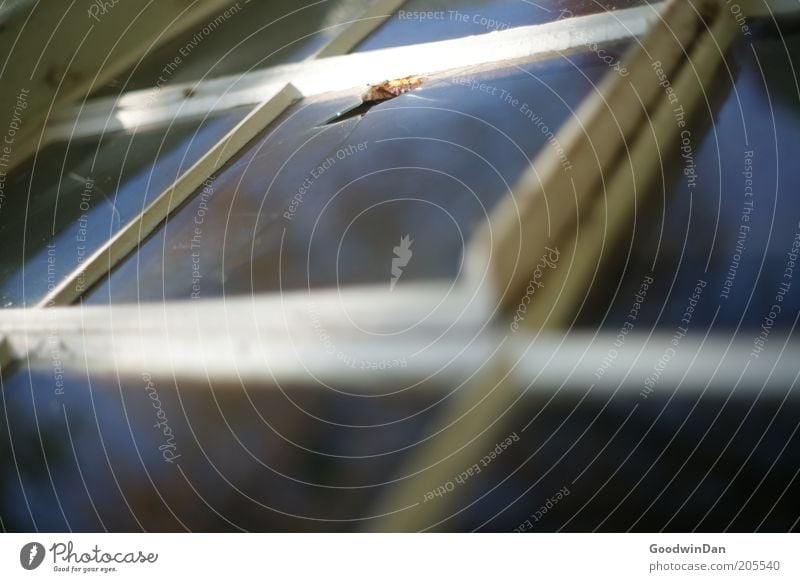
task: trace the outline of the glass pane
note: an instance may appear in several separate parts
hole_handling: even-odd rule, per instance
[[[147,376],[114,378],[52,369],[23,370],[5,379],[0,395],[0,518],[7,531],[180,531],[186,529],[205,531],[348,531],[369,528],[380,499],[401,475],[408,450],[438,429],[436,400],[449,390],[427,384],[395,395],[372,398],[348,396],[318,387],[282,387],[254,384],[191,382]],[[700,396],[702,386],[662,387],[643,403],[635,380],[614,395],[536,386],[503,419],[505,430],[497,438],[508,445],[492,457],[475,456],[480,470],[447,492],[455,514],[436,528],[453,531],[565,530],[570,531],[689,531],[788,531],[799,517],[800,436],[796,428],[800,402],[788,386],[770,386],[760,395],[758,381],[747,378],[733,398],[716,390]],[[565,487],[568,492],[535,520],[536,511]],[[426,511],[423,499],[412,511]]]
[[[248,109],[242,108],[214,118],[176,123],[167,128],[140,130],[134,133],[120,132],[50,145],[12,172],[4,182],[4,196],[0,210],[0,302],[3,307],[19,307],[36,303],[159,195],[246,115]]]
[[[445,40],[505,30],[510,28],[544,23],[566,18],[645,4],[649,0],[614,0],[608,1],[554,0],[408,0],[394,16],[357,47],[356,52]]]
[[[800,35],[796,31],[781,37],[773,30],[762,31],[760,37],[745,37],[735,46],[729,62],[735,85],[723,81],[719,90],[709,96],[710,111],[705,110],[691,126],[690,157],[679,159],[669,172],[664,192],[661,183],[650,198],[650,212],[639,213],[634,241],[615,256],[607,278],[596,287],[592,304],[583,313],[583,324],[593,326],[603,323],[616,329],[625,321],[634,303],[642,303],[636,319],[636,326],[676,328],[691,306],[690,325],[700,333],[711,326],[724,329],[794,327],[800,307],[800,295],[795,288],[800,237],[800,199],[795,192],[800,180],[800,101],[792,72],[792,59],[800,50]],[[635,299],[647,279],[652,278],[643,301]],[[687,178],[692,169],[686,164],[693,164],[695,179]]]
[[[22,370],[4,381],[0,403],[0,512],[5,531],[140,531],[321,530],[349,530],[362,527],[375,499],[395,475],[408,450],[430,433],[429,422],[438,411],[432,393],[424,388],[376,398],[343,395],[319,386],[300,387],[176,381],[172,378],[98,376],[52,369]]]
[[[361,115],[326,124],[337,113],[360,103],[360,91],[304,101],[286,113],[231,166],[174,217],[86,299],[90,302],[180,299],[369,283],[393,285],[392,280],[454,279],[459,272],[465,243],[543,147],[559,147],[552,134],[608,69],[591,53],[486,72],[466,71],[459,75],[424,80],[420,88],[376,105]],[[608,50],[618,55],[623,47]]]
[[[370,4],[370,0],[327,0],[311,2],[298,2],[294,0],[271,0],[267,2],[247,2],[239,0],[144,56],[141,62],[118,76],[107,86],[96,92],[94,96],[105,96],[157,86],[161,87],[236,74],[299,61],[312,57],[335,37],[351,22],[357,19]]]

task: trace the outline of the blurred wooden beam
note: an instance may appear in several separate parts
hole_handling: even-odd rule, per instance
[[[374,0],[359,17],[351,22],[345,27],[324,47],[313,57],[321,58],[344,55],[351,51],[388,20],[408,0]]]
[[[626,152],[612,171],[604,172],[602,186],[597,187],[594,207],[581,209],[579,228],[569,230],[559,241],[561,267],[548,272],[548,283],[537,290],[536,299],[540,304],[525,320],[525,325],[531,329],[550,328],[567,326],[580,308],[594,279],[601,274],[603,266],[608,264],[620,245],[632,231],[636,209],[647,208],[652,194],[661,191],[662,170],[680,156],[683,138],[688,140],[692,160],[697,154],[703,135],[692,133],[691,119],[696,112],[712,107],[708,99],[713,92],[712,87],[723,63],[724,52],[736,34],[736,28],[730,15],[722,13],[711,26],[709,34],[705,34],[694,44],[688,63],[667,78],[676,100],[672,102],[664,92],[648,113],[646,121],[626,146]]]
[[[58,112],[79,101],[136,62],[145,54],[166,41],[194,26],[231,16],[225,12],[231,0],[71,0],[39,0],[22,3],[16,10],[7,13],[0,27],[0,123],[0,138],[5,146],[2,171],[7,171],[37,149],[47,120]],[[248,0],[241,0],[242,12]]]
[[[170,213],[188,199],[206,181],[301,96],[291,84],[287,84],[254,109],[150,204],[141,214],[127,224],[41,300],[37,307],[49,307],[57,305],[68,305],[76,301],[86,290],[96,283],[127,256],[166,219]]]
[[[602,198],[606,197],[614,228],[618,230],[629,215],[637,193],[645,192],[658,170],[661,152],[680,153],[680,137],[671,103],[652,65],[656,62],[666,74],[688,116],[699,107],[737,29],[734,19],[723,9],[722,0],[673,0],[664,8],[663,16],[626,60],[627,77],[610,70],[597,92],[589,96],[573,117],[567,121],[557,135],[573,167],[567,172],[555,150],[544,151],[536,160],[530,173],[522,178],[515,191],[498,207],[468,258],[471,270],[489,266],[496,300],[502,307],[500,327],[507,329],[513,314],[508,308],[519,303],[540,260],[550,246],[564,249],[557,268],[547,270],[526,310],[524,322],[517,331],[538,334],[544,326],[562,324],[575,309],[605,239],[613,235],[597,217]],[[376,531],[407,531],[438,529],[468,506],[469,496],[462,494],[427,499],[432,492],[470,467],[513,430],[504,420],[521,396],[510,380],[519,363],[500,353],[480,381],[460,388],[450,399],[449,408],[439,421],[439,433],[417,449],[400,474],[406,477],[387,493],[373,514],[386,516],[369,526]],[[577,275],[564,282],[571,272]]]
[[[717,0],[671,1],[663,12],[663,22],[655,27],[624,63],[627,74],[623,76],[611,69],[604,80],[557,133],[556,140],[563,148],[546,147],[516,185],[511,196],[502,201],[471,245],[467,261],[472,279],[479,280],[487,267],[490,271],[490,292],[501,310],[513,311],[524,297],[542,257],[572,244],[578,235],[583,233],[583,224],[606,199],[618,200],[629,192],[642,192],[660,159],[657,148],[637,147],[637,140],[657,110],[667,102],[664,83],[672,88],[688,74],[693,77],[683,81],[678,96],[688,118],[709,79],[699,78],[697,72],[709,75],[719,64],[737,28],[734,19]],[[527,325],[558,325],[572,306],[559,298],[562,288],[554,289],[553,280],[571,270],[570,257],[574,255],[559,257],[559,267],[546,269],[541,280],[536,280],[537,290],[525,319]],[[673,120],[663,121],[657,126],[657,141],[664,151],[679,150],[671,143],[676,139]],[[621,164],[633,164],[637,184],[612,183],[615,169]],[[624,213],[626,204],[634,205],[630,196],[623,202],[614,202],[614,212]],[[592,243],[600,245],[585,256],[596,256],[605,240],[592,236]],[[543,290],[548,286],[557,294],[545,301]],[[572,281],[570,287],[582,292],[583,284]],[[556,307],[565,314],[555,318],[550,312]],[[710,44],[700,55],[695,49]],[[616,229],[622,224],[615,218]]]

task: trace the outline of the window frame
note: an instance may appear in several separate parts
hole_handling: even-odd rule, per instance
[[[37,365],[50,363],[55,345],[65,365],[117,374],[147,369],[156,374],[213,381],[255,379],[278,385],[317,382],[320,377],[353,382],[355,389],[368,391],[377,382],[420,382],[434,373],[458,388],[441,421],[442,431],[454,427],[445,438],[435,439],[410,461],[411,466],[430,469],[422,481],[431,489],[464,462],[457,460],[465,447],[490,442],[499,432],[504,413],[529,391],[532,381],[549,382],[566,390],[585,390],[587,385],[609,393],[620,389],[628,372],[658,359],[668,338],[659,334],[641,335],[642,348],[630,362],[598,380],[586,362],[601,359],[615,338],[608,333],[578,334],[553,331],[546,326],[563,322],[579,300],[572,296],[554,317],[552,309],[566,281],[559,278],[529,320],[536,324],[510,336],[498,330],[495,303],[507,273],[484,280],[479,266],[500,264],[496,258],[521,241],[516,234],[496,248],[488,246],[486,231],[468,249],[469,271],[443,305],[438,303],[450,287],[433,284],[407,285],[390,294],[384,287],[372,286],[196,301],[100,307],[54,306],[53,296],[32,308],[6,310],[0,318],[0,370],[18,363]],[[124,94],[119,98],[90,100],[55,117],[44,135],[44,143],[97,135],[110,130],[163,127],[175,121],[198,118],[248,105],[270,114],[240,125],[208,152],[215,155],[236,137],[236,145],[212,164],[204,158],[159,197],[180,190],[181,198],[145,211],[130,224],[125,249],[132,250],[195,190],[188,186],[206,179],[293,100],[414,75],[430,75],[470,67],[544,58],[581,50],[588,43],[611,43],[628,38],[637,39],[662,21],[669,1],[459,39],[311,60],[235,76]],[[437,352],[448,365],[433,360],[412,369],[348,371],[331,359],[318,357],[319,343],[302,308],[312,301],[321,305],[322,325],[344,345],[367,346],[348,323],[352,309],[391,326],[411,325],[433,311],[436,315],[410,338],[383,341],[370,352],[376,358],[391,358],[400,351],[415,351],[448,334],[447,349]],[[747,357],[751,343],[705,337],[690,342],[670,381],[680,385],[689,374],[707,377],[702,385],[722,389],[740,380],[740,371],[723,363]],[[721,25],[693,50],[692,68],[682,71],[677,82],[686,92],[716,64],[733,36],[730,24]],[[586,230],[591,235],[574,246],[573,253],[587,257],[579,267],[583,281],[591,280],[599,237],[608,235],[603,225],[609,214],[624,216],[624,202],[613,198],[604,213],[596,212]],[[402,487],[382,502],[385,518],[375,523],[378,530],[418,529],[422,524],[395,511],[418,497],[419,483]],[[767,379],[794,384],[798,377],[791,363],[781,363],[781,356],[799,346],[788,337],[782,346],[769,346],[767,354],[751,372]],[[552,159],[543,156],[520,182],[523,193],[538,192],[549,186],[538,177],[553,174]],[[590,97],[564,132],[590,131],[604,96]],[[663,106],[655,114],[650,138],[640,137],[650,159],[658,150],[661,132],[668,127]],[[489,423],[478,435],[460,420],[479,408]],[[486,228],[511,232],[506,208],[499,210]],[[117,253],[112,260],[101,261],[106,276],[127,253]],[[349,28],[339,46],[353,42],[365,29]],[[255,348],[242,350],[242,341],[258,337]],[[692,371],[702,351],[701,374]],[[303,359],[311,357],[319,368],[309,368]],[[106,258],[109,245],[98,253]],[[374,17],[375,26],[386,20]],[[621,188],[612,184],[607,193]],[[147,218],[148,228],[138,228]]]

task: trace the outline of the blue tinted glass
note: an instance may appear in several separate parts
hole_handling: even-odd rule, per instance
[[[609,68],[592,54],[547,60],[496,71],[472,71],[425,80],[420,88],[374,106],[361,116],[325,124],[337,112],[359,102],[360,94],[353,92],[306,101],[295,106],[199,194],[88,297],[88,302],[128,302],[208,297],[303,288],[373,283],[391,285],[395,248],[403,249],[403,240],[409,241],[413,259],[403,267],[402,282],[454,278],[459,274],[464,247],[477,226],[483,223],[495,203],[507,193],[541,148],[558,146],[552,135]]]

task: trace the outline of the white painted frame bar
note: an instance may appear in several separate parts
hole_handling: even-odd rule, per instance
[[[17,360],[34,367],[52,366],[52,350],[56,345],[63,368],[89,371],[93,374],[136,375],[147,369],[150,374],[220,383],[242,381],[262,382],[264,386],[305,386],[326,382],[344,382],[355,391],[375,395],[375,389],[426,381],[425,389],[447,392],[481,371],[492,358],[504,362],[502,374],[508,376],[510,391],[503,397],[514,399],[533,386],[544,389],[565,385],[567,390],[584,390],[592,384],[600,391],[639,390],[634,380],[648,376],[672,337],[659,333],[640,333],[627,338],[640,349],[620,352],[615,364],[599,378],[594,374],[616,339],[615,333],[531,332],[523,329],[512,335],[492,323],[474,297],[453,293],[442,303],[450,285],[406,285],[391,292],[371,286],[229,299],[170,302],[168,310],[161,304],[61,307],[39,310],[6,310],[0,320],[0,370]],[[792,384],[797,371],[793,356],[800,351],[800,340],[771,342],[756,360],[748,357],[754,347],[752,334],[734,338],[685,338],[660,379],[662,385],[678,385],[685,377],[694,379],[685,389],[727,390],[736,383],[748,359],[748,374],[779,388]],[[357,375],[334,354],[326,353],[318,330],[324,330],[338,350],[369,361],[390,360],[406,354],[417,354],[407,368],[359,370]],[[406,333],[371,338],[353,325],[353,318],[386,330],[410,328]],[[390,300],[395,309],[385,309]],[[312,318],[311,303],[317,308]]]
[[[7,128],[16,112],[23,119],[15,140],[8,170],[24,161],[42,145],[45,128],[54,112],[67,108],[132,64],[143,54],[168,41],[189,28],[225,11],[229,0],[165,0],[142,2],[99,3],[92,0],[76,0],[69,2],[54,0],[23,0],[9,8],[0,39],[0,81],[4,89],[0,94],[0,126]],[[25,95],[23,113],[16,107],[17,97],[23,91]]]

